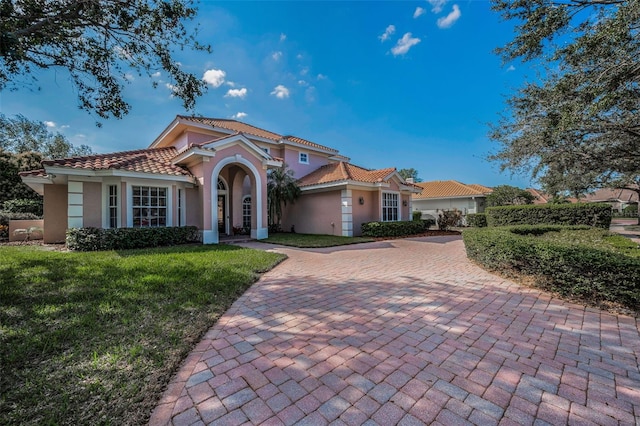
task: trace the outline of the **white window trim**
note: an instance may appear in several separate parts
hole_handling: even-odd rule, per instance
[[[381,191],[380,202],[380,220],[381,222],[385,220],[383,220],[383,213],[384,195],[382,194],[396,194],[398,199],[398,203],[397,207],[398,213],[398,217],[397,221],[402,221],[402,202],[401,193],[397,191]],[[394,222],[392,221],[385,221],[386,222]]]
[[[178,216],[177,220],[178,222],[176,226],[185,226],[186,222],[186,193],[185,188],[179,186],[176,189],[176,198],[177,196],[176,205],[176,212]],[[181,208],[180,212],[179,204]]]
[[[299,163],[302,164],[309,164],[309,154],[305,152],[299,152]],[[302,158],[303,155],[306,156],[306,160],[305,162]]]
[[[167,208],[166,227],[173,226],[173,194],[171,189],[171,185],[167,185],[167,182],[157,181],[133,180],[135,181],[127,181],[126,185],[127,207],[127,227],[133,227],[133,195],[132,186],[142,186],[162,188],[166,188],[167,200]]]
[[[244,228],[244,221],[245,217],[244,210],[245,203],[248,198],[252,201],[249,203],[250,207],[250,213],[249,217],[250,219],[249,228],[251,228],[251,224],[253,216],[253,200],[251,200],[251,195],[244,195],[242,199],[242,205],[241,203],[242,213],[242,225]]]
[[[120,181],[116,181],[112,182],[106,181],[108,182],[102,182],[102,228],[106,229],[110,229],[109,194],[109,186],[117,186],[118,194],[117,217],[117,228],[122,228],[122,193],[122,186]]]

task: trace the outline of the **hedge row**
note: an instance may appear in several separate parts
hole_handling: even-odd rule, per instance
[[[102,229],[98,228],[77,228],[68,230],[66,238],[67,247],[71,250],[84,251],[113,250],[135,249],[153,247],[177,245],[191,243],[199,241],[198,227],[193,226],[184,227],[131,228]]]
[[[477,213],[473,214],[467,214],[466,217],[467,225],[473,227],[487,227],[487,217],[485,213]]]
[[[419,234],[428,230],[431,226],[435,225],[435,221],[430,219],[424,220],[403,221],[395,222],[370,222],[362,224],[362,235],[368,237],[376,237],[380,238],[389,237],[399,237]]]
[[[556,204],[534,205],[526,205],[491,207],[486,209],[487,223],[489,227],[507,226],[528,224],[529,225],[545,224],[568,225],[585,225],[607,229],[609,228],[611,222],[612,210],[610,205],[603,203],[579,203],[575,204]]]
[[[640,310],[640,257],[626,254],[612,246],[608,248],[596,247],[592,242],[578,244],[538,238],[539,235],[564,229],[588,229],[587,227],[529,226],[527,227],[481,228],[471,228],[463,231],[463,238],[468,256],[488,269],[509,273],[515,272],[535,277],[538,284],[553,291],[594,301],[606,300],[620,303],[631,309]],[[593,233],[602,232],[595,229],[589,229]]]
[[[28,213],[39,216],[43,216],[43,203],[42,199],[38,200],[28,199],[11,199],[13,200],[8,200],[3,203],[2,204],[1,210],[8,213]]]

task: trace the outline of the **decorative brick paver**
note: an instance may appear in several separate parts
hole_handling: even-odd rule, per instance
[[[388,241],[329,249],[305,250],[275,247],[290,258],[267,274],[234,303],[185,360],[151,416],[150,425],[230,424],[299,425],[356,425],[473,424],[477,425],[546,424],[609,425],[640,424],[640,333],[637,319],[563,301],[544,292],[524,287],[484,271],[468,261],[460,237],[435,237]],[[255,248],[270,248],[256,243]]]

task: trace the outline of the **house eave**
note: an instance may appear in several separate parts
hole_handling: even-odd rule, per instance
[[[114,169],[101,169],[97,170],[91,169],[81,169],[50,166],[45,166],[45,170],[48,175],[60,175],[84,177],[123,177],[160,180],[166,180],[180,182],[193,183],[193,177],[184,175],[175,175],[156,173],[149,173],[129,171]]]

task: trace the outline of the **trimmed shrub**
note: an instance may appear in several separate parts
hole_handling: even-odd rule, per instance
[[[487,217],[485,213],[471,213],[466,215],[466,219],[467,223],[468,226],[481,228],[483,227],[487,227]]]
[[[434,219],[422,219],[423,224],[424,222],[425,230],[427,230],[431,227],[436,225],[436,220]]]
[[[376,237],[380,238],[387,237],[398,237],[418,234],[424,232],[429,229],[431,220],[421,220],[419,221],[380,222],[370,222],[362,224],[362,235],[368,237]]]
[[[609,228],[611,222],[612,210],[610,205],[603,203],[579,203],[577,204],[554,204],[509,206],[491,207],[486,209],[487,223],[489,227],[520,225],[554,224],[557,225],[585,225],[607,229]]]
[[[422,212],[420,211],[413,211],[412,214],[412,219],[413,221],[417,221],[421,220],[422,216]]]
[[[622,236],[611,235],[606,231],[587,227],[535,226],[526,227],[474,228],[464,230],[463,235],[467,256],[488,269],[508,273],[517,273],[535,277],[536,283],[542,287],[567,295],[575,296],[594,301],[614,301],[634,310],[640,310],[640,254],[638,246]],[[564,231],[572,233],[561,238],[551,236],[547,237],[548,233],[558,233],[559,237]],[[593,243],[598,239],[607,241],[606,247]]]
[[[91,228],[84,228],[68,229],[66,239],[67,246],[70,250],[85,251],[116,250],[135,249],[186,244],[199,241],[198,227],[193,226],[179,227],[135,228],[115,228],[111,229]]]
[[[460,226],[462,222],[462,212],[456,209],[451,210],[445,210],[439,213],[437,222],[439,229],[445,231],[452,227],[456,226]]]
[[[1,210],[5,212],[12,213],[28,213],[33,214],[37,216],[43,216],[43,204],[42,200],[26,199],[14,199],[12,200],[8,200],[3,203]]]

